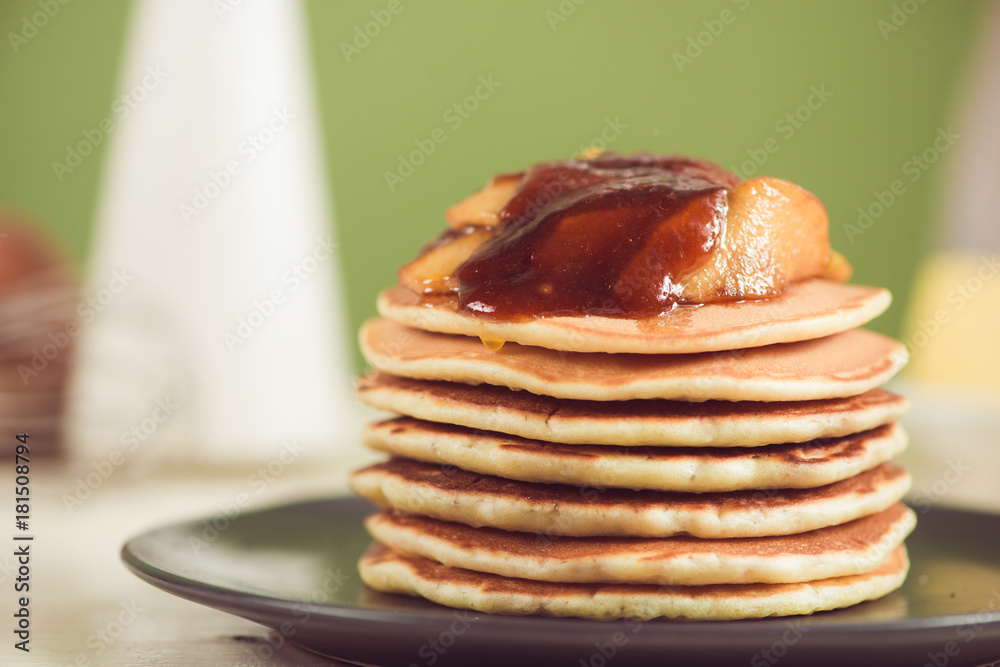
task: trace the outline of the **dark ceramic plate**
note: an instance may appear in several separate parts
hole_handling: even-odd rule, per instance
[[[356,560],[370,541],[361,522],[372,506],[358,499],[337,499],[262,510],[232,518],[209,519],[158,529],[132,539],[123,547],[122,558],[135,575],[175,595],[267,625],[294,643],[324,655],[363,665],[517,665],[605,666],[735,664],[753,667],[807,665],[946,667],[987,664],[1000,658],[1000,516],[932,508],[920,515],[918,528],[907,541],[913,566],[902,589],[882,599],[846,609],[809,616],[734,622],[611,622],[539,617],[510,617],[463,612],[408,597],[379,594],[364,587],[356,571]]]

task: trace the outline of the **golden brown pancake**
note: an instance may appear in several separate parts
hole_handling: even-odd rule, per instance
[[[418,596],[444,605],[496,614],[577,617],[607,620],[618,618],[650,619],[660,617],[695,620],[728,620],[813,613],[847,606],[884,596],[901,585],[909,568],[905,546],[899,546],[879,565],[867,573],[798,583],[772,584],[729,584],[698,586],[663,586],[636,584],[580,584],[541,582],[452,568],[419,556],[403,556],[376,542],[362,556],[359,567],[363,581],[377,591]]]
[[[474,337],[424,332],[383,319],[372,319],[364,324],[359,335],[362,353],[375,368],[403,377],[503,386],[561,398],[602,401],[659,398],[692,401],[717,400],[777,401],[826,399],[861,394],[886,382],[903,366],[907,351],[900,342],[860,328],[820,339],[734,351],[681,355],[610,354],[560,352],[510,343],[493,353]]]
[[[383,508],[393,508],[447,521],[548,535],[595,536],[666,537],[683,534],[712,539],[794,534],[838,524],[878,512],[898,502],[909,489],[911,479],[904,469],[888,463],[845,480],[817,488],[743,491],[720,493],[689,493],[530,483],[474,473],[448,466],[439,466],[406,459],[393,459],[352,473],[350,481],[354,492]]]
[[[908,410],[908,399],[878,388],[852,397],[810,401],[770,402],[708,401],[697,403],[656,399],[621,401],[585,401],[556,398],[489,385],[472,386],[460,383],[405,378],[375,371],[361,378],[356,389],[361,401],[375,408],[424,419],[558,443],[633,446],[679,446],[752,447],[780,442],[798,442],[857,433],[900,419]]]
[[[489,528],[477,528],[394,511],[382,512],[368,517],[365,524],[373,538],[401,554],[428,558],[448,566],[509,577],[551,582],[692,585],[798,582],[864,573],[879,565],[916,526],[916,514],[899,502],[885,511],[839,525],[796,535],[712,540],[690,537],[651,538],[573,537],[549,537]]]
[[[840,283],[814,278],[791,284],[780,296],[766,299],[682,306],[658,317],[639,320],[593,316],[537,318],[521,322],[494,321],[467,316],[456,311],[455,298],[424,299],[403,287],[395,286],[383,291],[378,298],[378,311],[385,317],[408,326],[429,331],[484,337],[573,352],[623,352],[645,354],[705,352],[745,348],[824,337],[860,326],[882,313],[890,305],[891,297],[886,289]]]
[[[602,445],[562,445],[439,423],[403,418],[368,425],[363,442],[377,451],[421,461],[454,466],[473,472],[530,482],[689,492],[726,491],[768,488],[806,488],[826,485],[855,475],[892,459],[906,447],[906,434],[897,423],[838,438],[751,448],[732,447],[720,448],[621,447]]]

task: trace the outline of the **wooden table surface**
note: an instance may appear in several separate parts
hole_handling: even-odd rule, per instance
[[[240,493],[252,490],[247,481],[253,470],[204,471],[178,470],[139,475],[117,470],[88,497],[68,510],[66,499],[90,470],[60,460],[31,460],[31,533],[30,654],[17,650],[9,630],[4,630],[0,653],[1,665],[89,666],[144,665],[262,665],[337,665],[287,644],[272,654],[271,647],[280,637],[255,623],[170,595],[136,578],[121,562],[118,551],[127,539],[155,527],[215,514]],[[346,472],[368,456],[359,453],[339,463],[296,461],[258,494],[254,485],[250,510],[302,500],[347,495]],[[3,618],[11,619],[19,595],[13,591],[18,566],[13,555],[14,507],[9,502],[0,537],[0,599]],[[0,489],[11,499],[15,472],[6,462],[0,466]]]

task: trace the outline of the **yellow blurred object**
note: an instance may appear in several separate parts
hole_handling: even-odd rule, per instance
[[[1000,390],[1000,253],[973,254],[952,252],[939,254],[926,261],[919,272],[906,323],[904,342],[912,356],[906,372],[910,378],[924,382]]]

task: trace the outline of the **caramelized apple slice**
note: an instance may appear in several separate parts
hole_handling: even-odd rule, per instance
[[[519,186],[523,178],[523,172],[512,174],[501,174],[494,177],[487,186],[471,195],[460,202],[446,209],[445,218],[450,228],[457,230],[467,226],[495,226],[499,223],[498,214],[511,198]]]
[[[495,235],[496,231],[493,227],[467,225],[459,230],[447,230],[427,246],[416,259],[400,268],[398,275],[400,284],[418,294],[431,295],[447,294],[458,290],[458,281],[453,275],[456,268],[481,244]]]
[[[718,245],[713,249],[713,242],[721,236],[725,227],[726,203],[726,191],[719,191],[712,197],[691,199],[660,221],[646,236],[641,247],[619,274],[613,288],[617,303],[628,312],[644,311],[651,312],[677,301],[682,287],[675,272],[693,272],[718,253]],[[712,252],[706,261],[704,253],[708,250]]]
[[[655,297],[657,290],[669,289],[669,298],[691,303],[705,303],[728,297],[757,298],[777,295],[791,282],[815,276],[841,281],[849,279],[852,267],[842,255],[831,250],[828,238],[828,218],[824,206],[813,194],[794,184],[777,178],[759,177],[743,182],[725,192],[727,211],[719,242],[705,261],[681,276],[674,276],[671,285],[664,284],[660,256],[684,252],[685,244],[706,242],[694,233],[704,225],[693,224],[711,214],[711,210],[683,210],[652,233],[646,242],[646,249],[624,268],[614,288],[619,298],[627,301]],[[459,286],[454,272],[481,244],[495,235],[497,215],[520,185],[522,173],[496,176],[491,184],[448,210],[449,229],[423,249],[419,257],[399,270],[400,283],[419,295],[443,295],[457,293]],[[569,228],[562,234],[553,234],[550,243],[565,244],[581,234],[572,223],[582,222],[575,219],[565,221]],[[621,240],[590,231],[590,244],[613,245]],[[690,213],[692,226],[683,219]],[[543,243],[540,253],[549,246]]]
[[[765,297],[780,293],[789,282],[823,274],[831,267],[833,276],[849,275],[849,266],[843,258],[831,262],[832,252],[828,238],[828,217],[824,206],[813,194],[790,182],[774,178],[760,177],[747,180],[729,190],[726,226],[717,249],[703,266],[675,280],[681,287],[681,299],[690,302],[708,302],[719,296]]]

